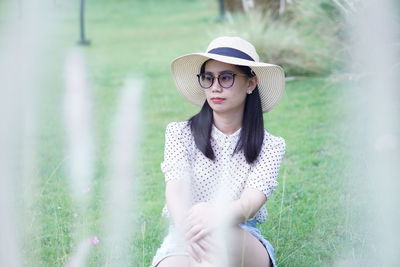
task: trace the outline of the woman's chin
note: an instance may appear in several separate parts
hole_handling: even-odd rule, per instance
[[[225,105],[224,106],[221,102],[221,104],[214,104],[210,105],[210,106],[214,112],[219,113],[223,113],[227,111],[228,110]]]

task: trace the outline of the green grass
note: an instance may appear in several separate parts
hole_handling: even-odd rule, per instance
[[[38,145],[37,192],[31,215],[30,241],[26,243],[27,265],[46,266],[63,266],[76,246],[73,229],[88,228],[102,240],[103,230],[104,185],[106,180],[110,147],[112,120],[115,114],[118,97],[125,78],[135,74],[144,78],[144,86],[140,103],[141,115],[141,137],[138,163],[136,163],[138,186],[136,210],[126,216],[133,217],[134,241],[130,247],[129,266],[148,266],[164,235],[166,223],[160,216],[164,200],[164,181],[159,167],[163,157],[164,129],[169,121],[185,120],[199,109],[183,101],[174,88],[169,68],[171,60],[178,56],[195,51],[204,51],[209,41],[209,35],[213,28],[220,26],[216,20],[218,13],[216,1],[189,1],[121,0],[117,1],[89,0],[87,4],[87,36],[92,42],[91,46],[83,48],[88,64],[88,73],[92,91],[96,152],[95,177],[90,208],[84,215],[76,206],[69,194],[66,173],[62,111],[63,81],[62,76],[64,55],[74,44],[78,38],[77,18],[73,12],[76,6],[61,2],[53,8],[58,10],[67,9],[66,13],[58,18],[59,30],[52,37],[57,45],[49,50],[53,57],[51,85],[41,91],[38,132]],[[339,170],[343,163],[340,145],[335,129],[336,122],[341,116],[337,113],[339,88],[323,77],[315,77],[304,80],[289,82],[283,99],[277,108],[265,115],[266,128],[273,134],[284,137],[287,143],[287,151],[279,179],[280,184],[273,196],[268,202],[269,220],[261,226],[262,231],[276,248],[279,266],[331,266],[344,241],[348,230],[344,222],[343,201],[346,197],[344,191],[344,178]],[[104,254],[103,241],[93,248],[87,266],[110,266]]]
[[[341,250],[341,243],[345,240],[343,225],[344,219],[342,198],[345,194],[345,184],[340,169],[344,164],[335,127],[338,114],[337,108],[341,105],[337,101],[338,87],[328,83],[322,77],[290,83],[287,87],[287,92],[280,106],[274,112],[272,130],[285,137],[287,144],[287,151],[280,179],[280,185],[275,195],[269,202],[270,218],[263,227],[266,234],[275,244],[278,254],[278,262],[284,266],[330,266],[332,261]]]

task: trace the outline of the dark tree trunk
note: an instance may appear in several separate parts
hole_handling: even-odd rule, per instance
[[[89,45],[90,43],[90,41],[86,40],[85,33],[85,0],[80,0],[80,39],[78,43],[78,44],[83,45]]]

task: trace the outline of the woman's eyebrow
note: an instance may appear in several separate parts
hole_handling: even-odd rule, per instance
[[[218,74],[232,73],[236,73],[234,71],[230,70],[222,70],[224,71],[220,71]],[[206,72],[205,73],[205,74],[209,74],[214,75],[214,73],[209,71],[208,71]]]

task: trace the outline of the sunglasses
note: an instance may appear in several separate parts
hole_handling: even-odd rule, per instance
[[[202,88],[207,89],[211,88],[214,83],[215,78],[217,78],[219,85],[223,88],[229,88],[233,86],[235,81],[235,77],[238,76],[246,76],[247,78],[247,75],[242,75],[234,73],[228,72],[227,73],[223,73],[215,77],[214,75],[209,73],[205,73],[197,74],[198,80],[199,83]]]

